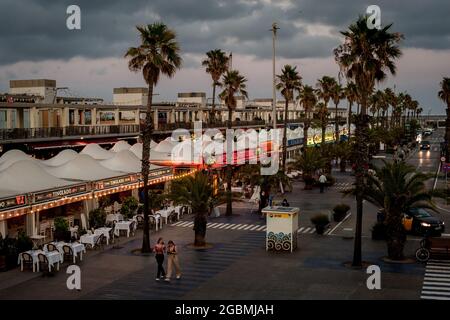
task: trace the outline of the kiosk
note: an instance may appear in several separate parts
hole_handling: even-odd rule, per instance
[[[292,251],[297,248],[297,240],[298,222],[299,208],[297,207],[268,206],[262,209],[262,213],[266,215],[266,222],[267,226],[266,237],[266,250],[285,251]]]

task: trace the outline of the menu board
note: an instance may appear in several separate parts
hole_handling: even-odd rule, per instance
[[[0,211],[2,211],[12,209],[18,207],[24,206],[24,205],[28,204],[28,199],[26,195],[18,195],[13,197],[0,199]]]
[[[34,193],[34,203],[37,203],[57,199],[82,193],[87,192],[87,185],[85,184],[80,184],[82,185],[78,185],[67,187],[66,187],[59,189],[54,189],[42,192],[36,193]]]

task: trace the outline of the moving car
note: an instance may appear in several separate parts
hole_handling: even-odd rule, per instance
[[[445,225],[443,221],[431,215],[426,209],[420,208],[411,208],[404,214],[403,223],[405,230],[417,235],[422,235],[420,236],[429,235],[440,236],[445,230]]]
[[[423,150],[430,150],[431,145],[429,141],[422,141],[420,145],[420,149]]]

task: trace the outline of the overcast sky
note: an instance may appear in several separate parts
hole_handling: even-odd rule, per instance
[[[10,79],[24,79],[47,78],[57,80],[57,86],[69,86],[73,95],[102,97],[107,101],[112,101],[112,88],[122,86],[145,86],[140,73],[131,73],[123,56],[128,46],[137,46],[139,40],[135,26],[162,20],[176,31],[183,55],[183,66],[173,79],[162,79],[155,91],[159,94],[158,100],[176,100],[176,92],[191,91],[205,91],[211,96],[211,80],[200,65],[205,52],[211,49],[220,48],[227,52],[233,52],[233,68],[240,70],[247,78],[250,99],[271,96],[271,58],[272,42],[269,30],[272,21],[277,21],[280,27],[277,45],[277,73],[285,63],[297,65],[305,83],[314,85],[319,77],[326,75],[337,76],[338,70],[332,56],[332,50],[343,41],[338,31],[343,30],[372,4],[380,5],[382,26],[393,22],[392,30],[401,32],[406,36],[401,45],[404,54],[398,62],[398,74],[380,86],[396,86],[397,91],[407,91],[420,102],[426,114],[431,107],[434,113],[444,113],[444,105],[436,98],[440,80],[445,76],[450,76],[450,0],[357,1],[339,0],[103,0],[0,0],[0,9],[2,16],[0,23],[0,92],[8,92]],[[81,30],[67,30],[66,25],[66,8],[73,3],[81,7]]]

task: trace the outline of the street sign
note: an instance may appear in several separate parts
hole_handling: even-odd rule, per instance
[[[446,160],[446,158],[445,157],[441,157],[440,161],[441,159],[441,162],[445,162]]]

